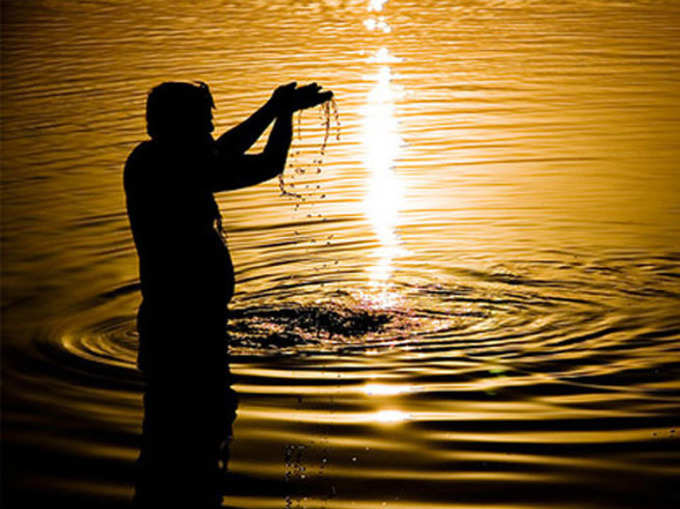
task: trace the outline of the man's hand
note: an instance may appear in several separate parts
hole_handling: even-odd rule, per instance
[[[322,87],[314,83],[294,89],[293,106],[293,111],[296,111],[316,106],[330,100],[333,96],[333,92],[331,91],[320,92]]]
[[[265,105],[243,122],[220,137],[217,141],[218,150],[220,157],[219,166],[226,171],[217,171],[213,184],[213,192],[242,188],[270,179],[284,170],[293,132],[292,113],[321,104],[331,99],[334,94],[330,91],[321,92],[321,87],[315,83],[299,87],[295,81],[277,88]],[[276,119],[263,152],[259,154],[244,154],[274,119]]]
[[[286,113],[290,113],[316,106],[330,100],[333,96],[332,91],[320,92],[321,87],[315,83],[296,88],[297,84],[296,81],[276,88],[269,101],[277,115]]]
[[[297,83],[298,82],[292,82],[285,85],[280,86],[276,88],[268,102],[273,109],[276,116],[286,111],[290,111]]]

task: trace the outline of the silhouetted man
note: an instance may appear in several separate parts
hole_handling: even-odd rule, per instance
[[[293,83],[277,88],[270,99],[247,120],[214,140],[212,118],[213,100],[207,85],[170,82],[155,87],[148,96],[146,116],[149,139],[136,147],[127,160],[124,177],[128,214],[139,258],[140,281],[143,300],[138,313],[139,348],[138,365],[146,380],[144,426],[135,501],[138,506],[157,507],[183,505],[187,507],[219,507],[221,500],[220,446],[227,438],[235,413],[236,401],[230,388],[225,328],[228,303],[234,292],[234,272],[228,249],[222,233],[221,217],[212,193],[254,185],[274,177],[283,171],[292,137],[292,114],[297,110],[321,104],[332,97],[332,92],[321,92],[316,83],[299,88]],[[245,154],[273,120],[274,125],[264,150],[258,154]]]

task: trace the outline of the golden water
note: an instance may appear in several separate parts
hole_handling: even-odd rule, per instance
[[[218,196],[237,272],[237,293],[233,302],[233,365],[239,402],[225,504],[248,508],[671,507],[678,503],[680,395],[680,5],[670,1],[541,0],[381,1],[83,1],[3,2],[2,50],[3,466],[14,489],[57,499],[116,505],[130,500],[142,416],[141,381],[134,365],[136,349],[135,315],[139,300],[136,258],[125,212],[120,170],[129,152],[144,136],[144,104],[146,91],[163,80],[204,80],[215,94],[217,132],[247,117],[280,83],[316,81],[335,91],[342,127],[340,141],[332,130],[320,167],[316,162],[326,129],[319,111],[304,112],[291,161],[312,169],[292,179],[304,201],[280,195],[277,181]]]

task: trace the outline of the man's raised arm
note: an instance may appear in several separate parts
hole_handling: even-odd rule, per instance
[[[219,166],[229,166],[230,168],[222,168],[217,173],[213,191],[221,191],[237,189],[258,184],[274,177],[284,170],[288,152],[292,138],[292,112],[280,114],[277,118],[264,150],[259,154],[244,154],[231,156]]]
[[[297,89],[295,82],[276,89],[268,103],[246,121],[221,137],[218,141],[219,162],[216,170],[213,191],[231,190],[251,186],[270,179],[283,172],[292,139],[292,116],[295,111],[315,106],[333,98],[331,91],[320,93],[320,87],[314,83]],[[251,128],[246,127],[242,134],[236,133],[245,144],[256,131],[255,127],[259,127],[266,119],[267,112],[276,116],[276,121],[263,152],[255,155],[243,154],[226,145],[224,149],[219,145],[223,137],[254,119]],[[261,117],[257,115],[263,110]],[[267,127],[268,123],[261,129],[263,130]]]
[[[261,107],[247,119],[235,127],[226,132],[217,139],[216,143],[220,152],[227,153],[231,155],[239,155],[245,153],[257,140],[280,112],[282,99],[287,95],[290,95],[297,85],[293,82],[276,89],[271,98]]]

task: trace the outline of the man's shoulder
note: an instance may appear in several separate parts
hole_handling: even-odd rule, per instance
[[[142,164],[151,162],[155,156],[154,143],[151,141],[145,141],[140,143],[132,150],[127,159],[126,164],[126,168],[136,166]]]

